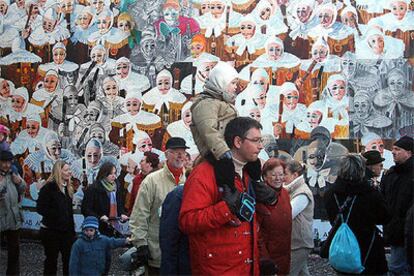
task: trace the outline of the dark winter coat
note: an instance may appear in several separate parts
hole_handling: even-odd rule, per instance
[[[381,190],[385,198],[392,217],[390,222],[386,225],[384,225],[384,236],[386,244],[396,246],[404,246],[404,233],[405,221],[407,212],[412,205],[414,196],[413,190],[414,186],[414,160],[412,156],[405,163],[396,165],[390,168],[382,178],[381,183]]]
[[[362,274],[369,274],[373,275],[382,274],[387,271],[387,263],[385,257],[384,243],[382,238],[376,229],[376,225],[381,225],[385,224],[389,221],[390,217],[385,201],[381,193],[370,185],[366,180],[360,183],[349,183],[342,180],[338,179],[327,191],[324,197],[325,204],[330,222],[333,224],[338,212],[338,207],[334,197],[335,193],[341,206],[348,196],[357,196],[352,209],[349,219],[348,224],[355,235],[358,241],[361,252],[361,261],[363,262],[367,253],[370,244],[373,236],[374,231],[376,232],[374,242],[371,251],[365,264],[365,269]],[[344,212],[345,217],[348,215],[349,205]]]
[[[409,267],[414,268],[413,264],[414,258],[413,254],[414,248],[413,249],[414,241],[414,206],[413,204],[407,213],[407,215],[405,227],[405,243],[407,255],[407,263],[411,266]]]
[[[161,252],[161,260],[160,275],[191,275],[191,270],[189,256],[189,244],[188,237],[179,230],[179,215],[183,194],[184,185],[180,185],[168,194],[163,203],[162,208],[162,212],[160,222],[159,240]]]
[[[89,239],[82,233],[72,247],[71,251],[69,267],[69,274],[74,276],[83,275],[87,276],[96,275],[103,275],[107,267],[111,260],[111,249],[125,246],[125,239],[117,239],[108,237],[97,233],[93,239]]]
[[[74,236],[75,232],[73,215],[72,198],[68,194],[67,188],[65,186],[65,194],[60,190],[56,182],[52,181],[47,183],[41,188],[37,202],[37,211],[42,217],[41,223],[49,229],[58,231],[67,232],[73,232]]]
[[[110,199],[109,194],[102,185],[100,181],[96,181],[96,182],[87,188],[84,198],[82,202],[81,211],[84,217],[91,216],[98,218],[99,222],[99,230],[103,235],[113,236],[113,231],[109,227],[107,223],[101,221],[100,218],[105,215],[109,218],[110,206]],[[126,211],[124,208],[124,191],[120,185],[117,181],[116,193],[117,209],[117,216],[126,215]]]

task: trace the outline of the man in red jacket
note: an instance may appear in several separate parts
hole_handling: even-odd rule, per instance
[[[229,122],[226,127],[224,135],[225,140],[232,152],[236,175],[234,183],[236,188],[230,188],[228,184],[218,188],[213,166],[207,160],[195,167],[184,186],[184,192],[179,221],[181,230],[189,236],[192,275],[259,275],[259,264],[257,244],[257,231],[253,196],[260,202],[270,202],[274,200],[268,198],[269,192],[264,190],[265,186],[255,180],[260,177],[261,166],[257,155],[263,148],[260,123],[251,118],[243,117],[238,117]],[[245,166],[249,161],[249,165]]]

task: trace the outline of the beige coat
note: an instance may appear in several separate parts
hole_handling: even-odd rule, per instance
[[[289,184],[284,186],[289,193],[291,200],[292,200],[297,196],[303,194],[309,199],[309,203],[302,212],[301,212],[293,219],[292,224],[292,238],[291,249],[293,250],[303,248],[314,248],[313,233],[313,225],[314,205],[314,201],[312,193],[310,189],[306,184],[302,175],[293,181]]]
[[[149,174],[143,181],[140,187],[130,218],[130,225],[132,236],[132,241],[135,247],[146,245],[148,245],[152,259],[148,260],[150,266],[159,268],[161,261],[161,253],[159,245],[159,231],[161,211],[161,207],[168,193],[172,191],[176,186],[174,176],[165,164],[162,169]],[[185,183],[185,176],[183,172],[179,182],[180,183]]]
[[[22,178],[21,184],[14,184],[11,179],[11,175],[7,174],[0,183],[0,231],[12,230],[16,230],[20,229],[23,222],[23,218],[22,209],[21,205],[19,201],[20,196],[24,193],[26,184]]]
[[[190,127],[195,142],[202,156],[206,156],[210,151],[217,160],[226,152],[230,150],[225,141],[224,136],[224,131],[228,122],[237,117],[237,112],[234,106],[222,100],[217,99],[200,94],[195,100],[191,108],[192,116],[192,123]]]

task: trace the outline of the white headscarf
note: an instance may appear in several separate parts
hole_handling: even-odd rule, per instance
[[[220,61],[211,71],[209,77],[205,83],[204,90],[209,94],[215,97],[215,98],[224,99],[226,102],[234,100],[235,96],[233,96],[226,92],[227,87],[234,79],[238,78],[238,72],[232,66],[225,62]],[[226,97],[229,97],[226,101]]]

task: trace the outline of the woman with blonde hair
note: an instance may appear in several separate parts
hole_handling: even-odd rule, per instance
[[[44,267],[44,275],[57,275],[57,263],[59,252],[62,254],[63,274],[68,276],[69,272],[69,262],[71,249],[75,236],[72,201],[73,193],[73,189],[71,179],[71,172],[70,165],[64,161],[59,160],[54,163],[50,177],[40,191],[37,203],[37,211],[42,217],[40,233],[42,243],[44,247],[45,256]]]

